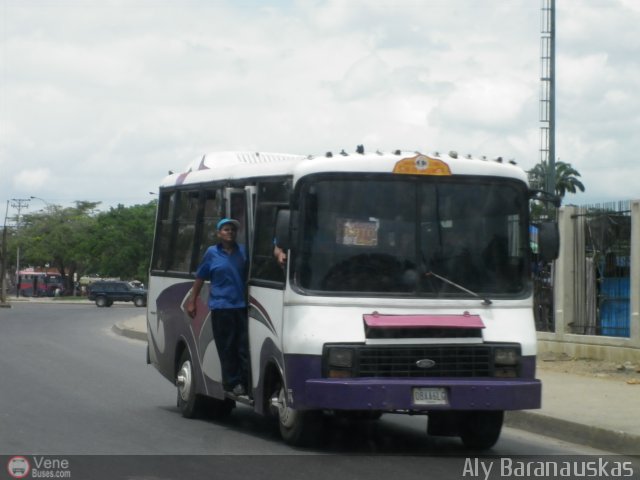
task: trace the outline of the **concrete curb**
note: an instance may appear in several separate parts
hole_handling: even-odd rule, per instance
[[[37,304],[80,305],[86,306],[91,305],[95,305],[94,302],[90,301],[86,298],[79,298],[71,300],[68,300],[63,297],[34,297],[36,298],[28,297],[21,297],[17,298],[13,297],[7,299],[6,305],[2,304],[1,306],[6,306],[11,309],[11,303],[33,303]]]
[[[624,455],[637,455],[640,442],[640,436],[620,431],[615,431],[593,426],[586,425],[538,413],[526,411],[508,411],[505,416],[505,425],[511,427],[573,443]]]
[[[122,323],[118,323],[113,325],[112,329],[116,334],[133,339],[142,341],[147,342],[147,333],[143,331],[135,330]]]

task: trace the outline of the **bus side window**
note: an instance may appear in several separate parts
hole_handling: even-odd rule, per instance
[[[192,254],[194,245],[199,193],[198,191],[186,191],[180,193],[175,225],[175,245],[173,249],[172,261],[169,266],[170,270],[178,272],[190,272],[191,266]]]
[[[156,227],[155,242],[153,253],[152,266],[154,270],[164,271],[168,270],[170,260],[172,229],[172,223],[176,200],[177,196],[177,192],[161,192],[159,202],[159,210],[158,219]]]
[[[217,221],[221,218],[220,205],[219,196],[217,190],[207,190],[203,192],[204,200],[204,204],[202,220],[202,229],[200,234],[197,257],[196,260],[196,267],[203,257],[205,252],[208,247],[217,243],[216,226]]]

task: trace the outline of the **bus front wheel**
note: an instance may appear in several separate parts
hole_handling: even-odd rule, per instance
[[[283,439],[288,445],[297,446],[309,446],[320,439],[323,428],[322,416],[322,412],[316,411],[308,411],[296,410],[291,407],[288,402],[286,389],[282,383],[276,392],[277,396],[272,401],[277,410],[280,434]]]

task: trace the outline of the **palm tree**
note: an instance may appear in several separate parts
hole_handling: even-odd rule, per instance
[[[555,193],[562,198],[564,197],[566,193],[577,193],[577,190],[584,192],[585,188],[582,182],[576,177],[580,177],[580,173],[568,163],[557,161],[556,164],[556,178]]]
[[[568,163],[560,161],[555,162],[555,194],[562,199],[568,193],[577,193],[577,191],[584,192],[585,188],[584,184],[577,178],[581,176],[579,172]],[[545,162],[540,162],[528,171],[530,182],[533,188],[545,188],[548,169],[548,164]]]

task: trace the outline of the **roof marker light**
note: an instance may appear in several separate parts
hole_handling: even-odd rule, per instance
[[[449,152],[449,156],[452,158],[456,159],[458,158],[458,154],[457,152],[452,150],[452,151]]]

